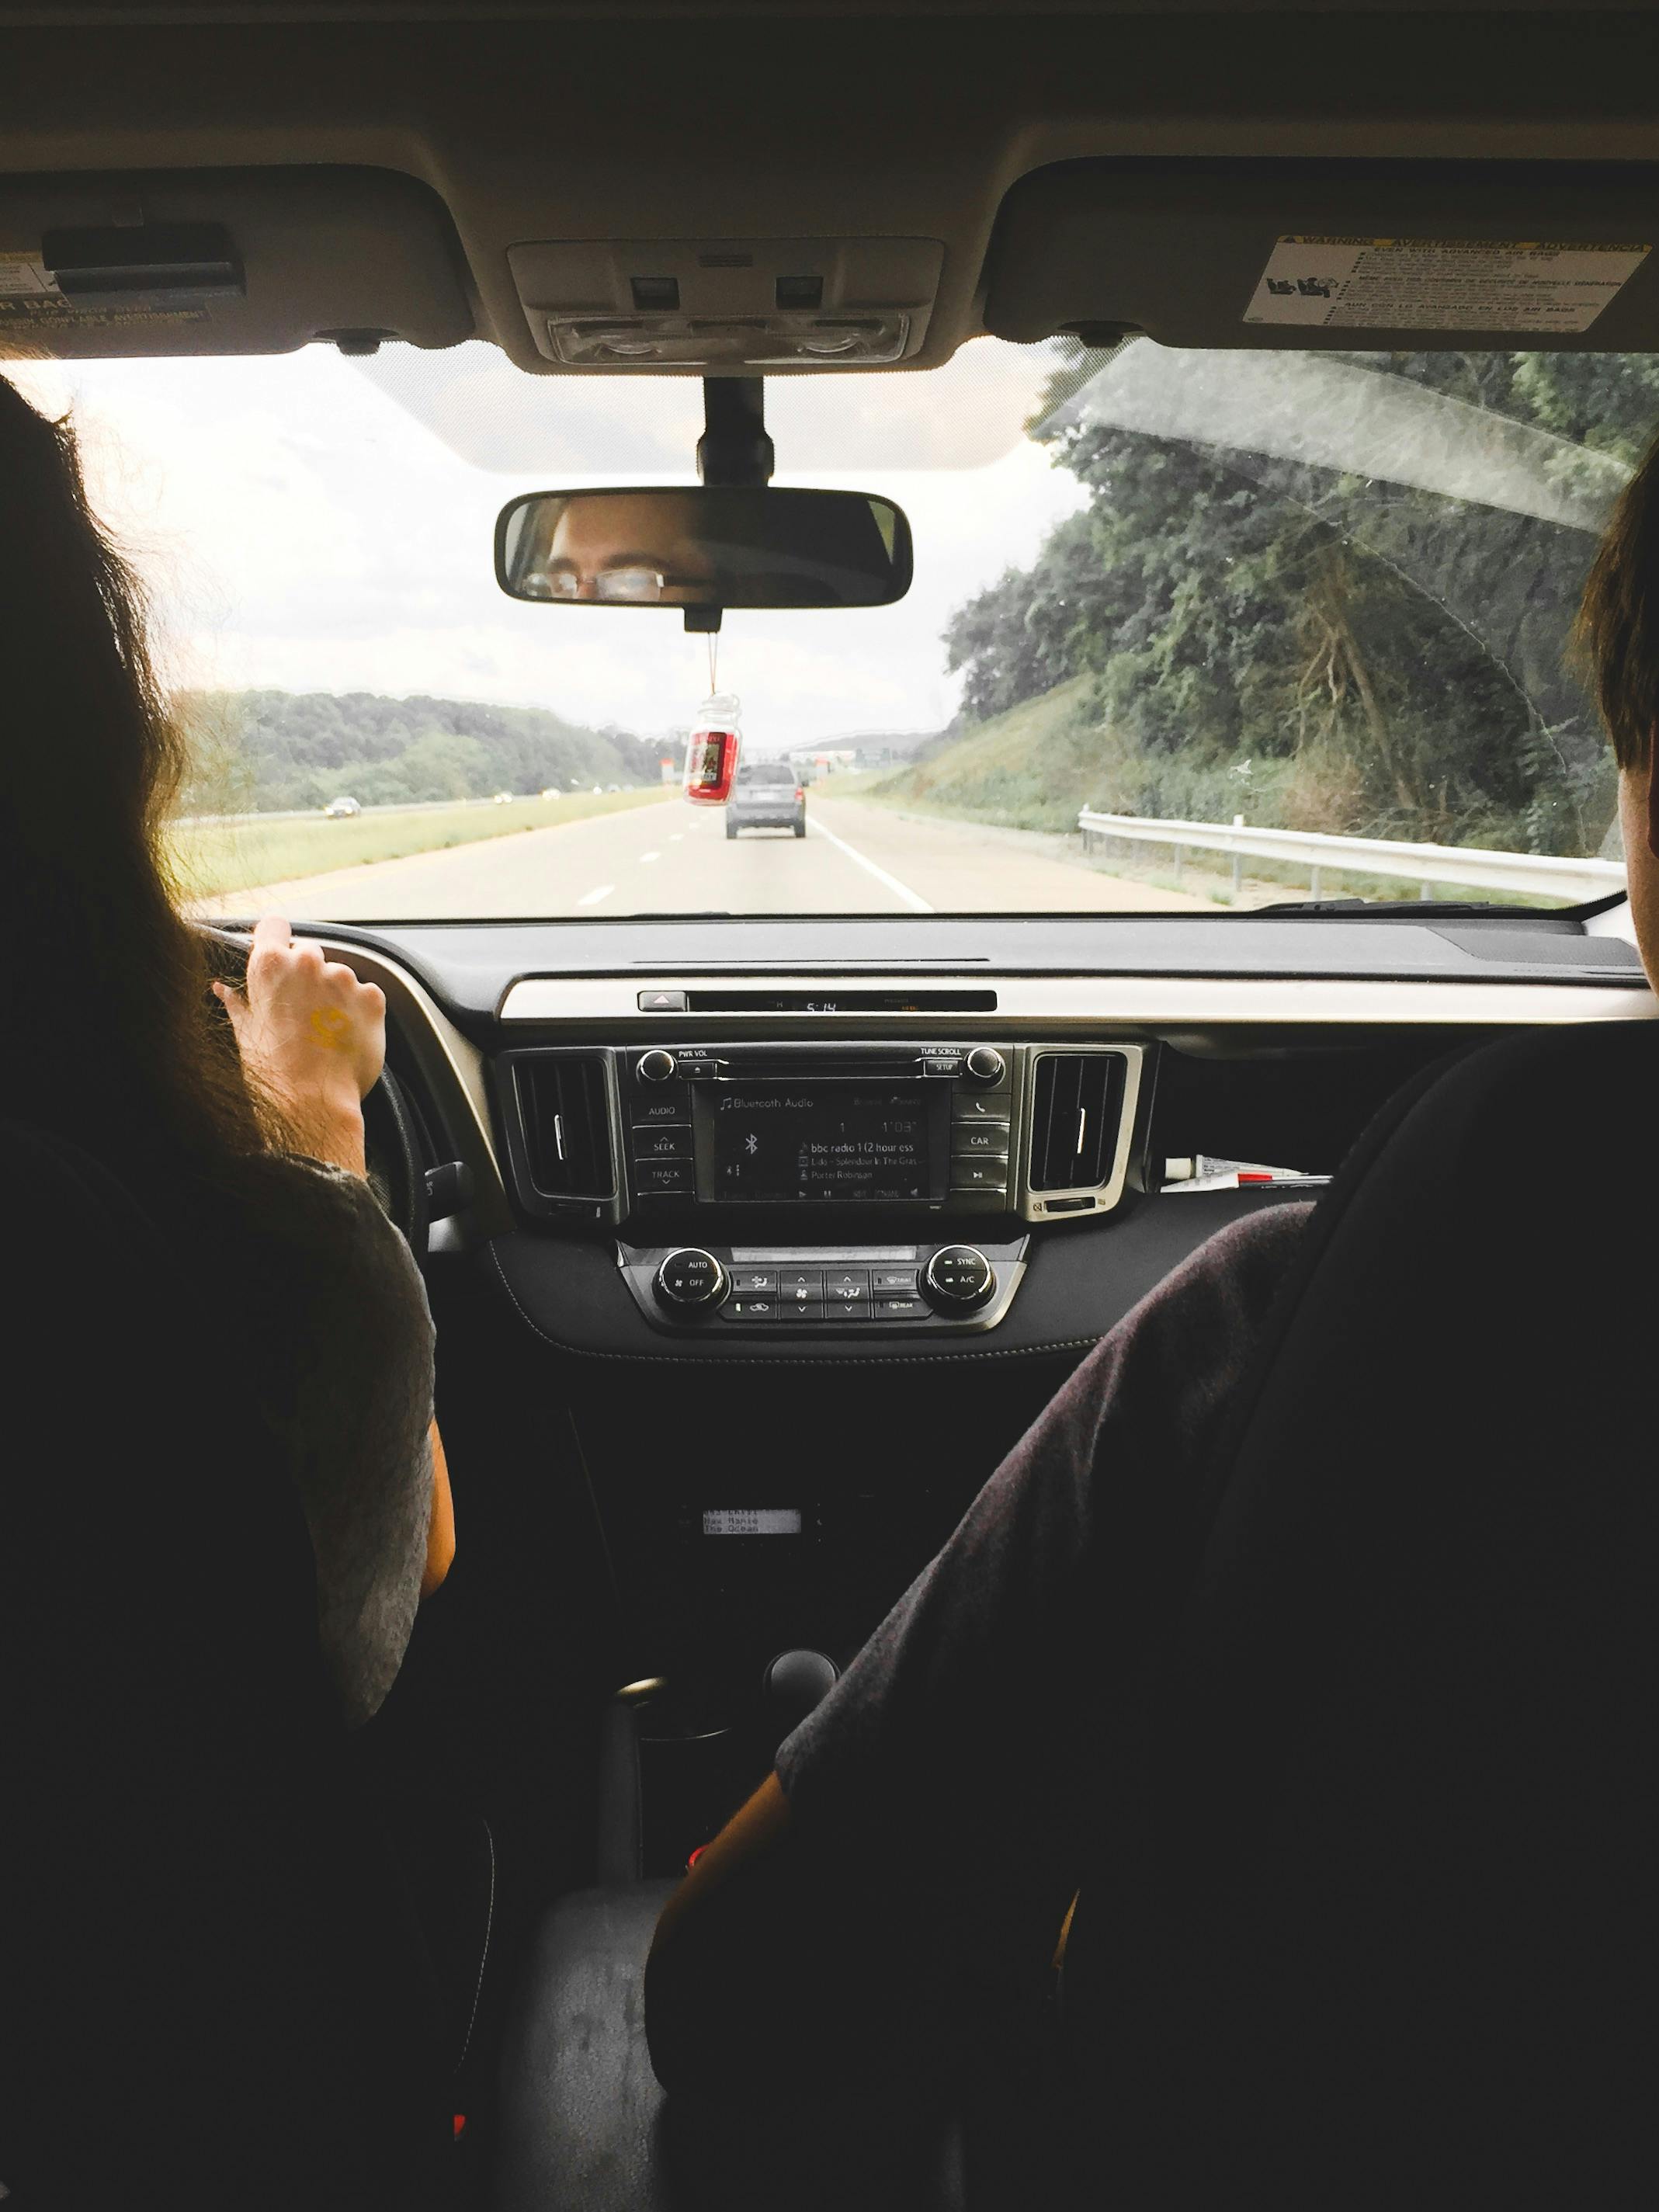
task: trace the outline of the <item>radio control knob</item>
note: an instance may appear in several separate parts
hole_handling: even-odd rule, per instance
[[[726,1291],[728,1279],[725,1267],[710,1252],[696,1248],[684,1248],[669,1253],[658,1267],[653,1287],[659,1303],[672,1310],[684,1313],[704,1310],[718,1303]]]
[[[636,1063],[635,1073],[637,1079],[643,1082],[656,1084],[672,1079],[676,1073],[676,1064],[673,1055],[666,1050],[657,1048],[645,1053]]]
[[[956,1244],[943,1248],[933,1255],[923,1271],[922,1287],[931,1303],[938,1309],[952,1314],[966,1314],[983,1306],[994,1294],[996,1287],[994,1273],[984,1254],[972,1246]]]
[[[976,1080],[988,1083],[999,1080],[1006,1071],[1006,1063],[1002,1054],[995,1049],[988,1046],[982,1046],[969,1051],[966,1061],[966,1072]]]

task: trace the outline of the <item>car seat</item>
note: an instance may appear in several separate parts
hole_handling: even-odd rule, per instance
[[[0,2178],[21,2212],[167,2205],[174,2212],[406,2212],[442,2201],[452,2151],[431,1974],[396,1870],[359,1784],[319,1654],[312,1552],[296,1492],[240,1396],[235,1285],[202,1279],[175,1224],[146,1212],[101,1165],[69,1145],[13,1121],[2,1124],[12,1179],[0,1560]]]
[[[1659,1187],[1647,1150],[1659,1103],[1659,1024],[1641,1020],[1516,1036],[1419,1080],[1375,1122],[1318,1207],[1212,1477],[1211,1530],[1197,1582],[1170,1643],[1103,1712],[1095,1744],[1098,1849],[1076,1908],[1064,1974],[1066,2053],[1056,2098],[1001,2171],[1027,2170],[1033,2141],[1068,2146],[1069,2180],[1051,2199],[1171,2206],[1634,2204],[1659,2197],[1659,1415],[1654,1396]]]

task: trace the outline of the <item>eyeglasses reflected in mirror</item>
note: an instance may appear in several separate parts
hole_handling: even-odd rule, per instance
[[[528,602],[638,606],[740,608],[869,607],[891,604],[907,592],[912,576],[911,536],[904,514],[888,500],[857,493],[781,488],[683,486],[528,494],[509,503],[497,521],[496,579],[508,595]]]

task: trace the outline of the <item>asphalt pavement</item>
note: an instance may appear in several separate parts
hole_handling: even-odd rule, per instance
[[[275,909],[292,919],[368,922],[415,919],[550,918],[720,911],[743,915],[1170,910],[1208,909],[1206,901],[1109,874],[1060,855],[1058,842],[957,821],[900,815],[878,805],[819,797],[808,794],[808,836],[754,830],[727,839],[723,809],[695,806],[676,796],[651,805],[220,896],[195,906],[202,917],[240,917]]]

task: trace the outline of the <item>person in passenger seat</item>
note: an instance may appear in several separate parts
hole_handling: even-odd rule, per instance
[[[422,1282],[406,1244],[377,1205],[366,1180],[362,1107],[386,1052],[383,994],[270,916],[257,927],[244,986],[210,982],[210,945],[177,911],[160,832],[185,765],[183,741],[150,661],[141,587],[88,509],[70,424],[47,419],[0,377],[0,480],[6,490],[0,549],[0,655],[7,672],[6,744],[0,768],[0,992],[12,1074],[4,1110],[95,1156],[189,1256],[197,1279],[215,1285],[228,1328],[201,1358],[236,1361],[246,1422],[275,1433],[299,1491],[316,1557],[321,1640],[347,1724],[362,1723],[380,1705],[399,1668],[420,1598],[441,1583],[454,1550],[447,1474],[432,1410],[433,1338]]]
[[[661,1913],[647,1972],[647,2028],[654,2069],[668,2091],[744,2102],[842,2090],[879,2107],[891,2093],[915,2101],[947,2081],[992,2019],[1016,2016],[1044,1992],[1083,1863],[1088,1819],[1075,1742],[1109,1722],[1112,1697],[1171,1630],[1202,1552],[1212,1509],[1204,1482],[1234,1395],[1302,1240],[1310,1206],[1286,1202],[1233,1224],[1191,1255],[1098,1345],[989,1481],[957,1529],[815,1711],[781,1745],[769,1778],[700,1856]],[[1659,784],[1653,769],[1659,710],[1659,445],[1627,487],[1589,574],[1577,634],[1617,759],[1631,914],[1649,980],[1659,987]]]

